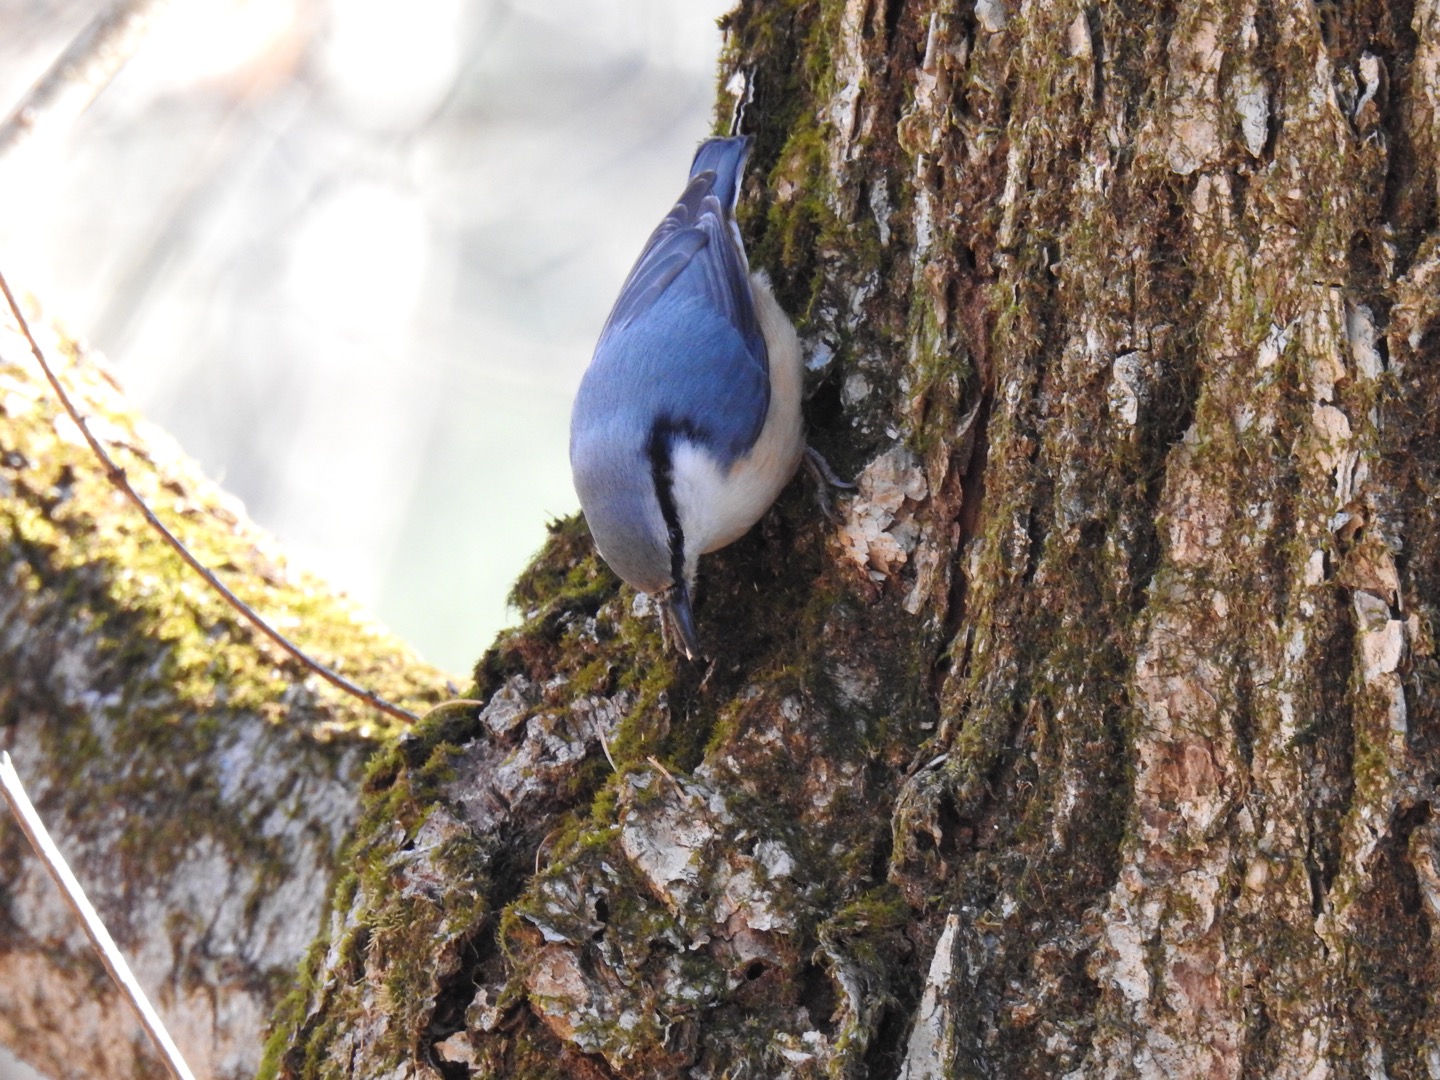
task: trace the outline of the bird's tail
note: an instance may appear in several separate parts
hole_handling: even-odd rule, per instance
[[[725,138],[711,138],[702,143],[695,155],[690,172],[692,178],[708,170],[715,174],[713,191],[726,210],[733,210],[738,198],[740,182],[753,140],[748,136]]]

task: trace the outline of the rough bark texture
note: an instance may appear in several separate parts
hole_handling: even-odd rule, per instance
[[[148,528],[138,513],[109,482],[55,399],[17,330],[0,323],[0,747],[10,752],[32,798],[199,1078],[247,1078],[258,1069],[265,1024],[321,922],[344,842],[356,818],[364,762],[393,724],[313,682],[235,616]],[[271,544],[168,441],[135,419],[99,359],[41,327],[53,363],[133,484],[204,561],[219,570],[241,596],[330,663],[384,693],[419,706],[443,687],[443,679],[310,579],[287,570]],[[7,814],[0,813],[0,1041],[56,1079],[166,1075],[55,888]]]
[[[770,271],[813,356],[812,438],[860,487],[832,526],[797,484],[752,535],[702,565],[701,634],[718,661],[703,669],[664,655],[650,605],[616,586],[576,521],[563,522],[514,595],[528,617],[478,664],[479,715],[439,715],[390,747],[369,773],[351,868],[268,1045],[265,1075],[371,1077],[1419,1077],[1440,1075],[1440,822],[1430,807],[1440,757],[1434,631],[1440,599],[1440,242],[1436,236],[1440,13],[1436,0],[1186,4],[888,0],[745,0],[731,18],[721,86],[742,70],[753,83],[754,165],[743,196],[754,263]]]
[[[970,3],[753,1],[733,13],[721,86],[739,70],[753,79],[756,156],[743,199],[755,263],[770,270],[814,357],[811,435],[861,485],[840,526],[826,526],[797,487],[751,537],[706,561],[700,628],[719,660],[708,672],[664,657],[648,610],[602,572],[577,524],[567,522],[516,595],[531,617],[480,664],[481,717],[431,724],[376,771],[356,869],[268,1062],[286,1076],[456,1077],[1435,1076],[1439,1073],[1440,828],[1429,807],[1438,758],[1433,629],[1440,590],[1436,184],[1440,9],[1421,3]]]
[[[747,0],[731,17],[721,86],[740,70],[753,79],[754,166],[743,196],[754,263],[770,270],[813,355],[812,437],[860,486],[838,526],[821,521],[798,484],[753,535],[702,565],[701,633],[718,660],[708,671],[664,656],[648,605],[614,586],[576,522],[563,523],[516,595],[530,617],[479,664],[480,716],[427,725],[373,772],[357,867],[274,1041],[268,1068],[285,1076],[487,1077],[1440,1076],[1440,828],[1429,804],[1439,756],[1433,631],[1440,594],[1437,170],[1440,10],[1435,3],[972,3]]]

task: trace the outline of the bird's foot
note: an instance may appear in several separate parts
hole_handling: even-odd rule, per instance
[[[804,463],[807,471],[815,483],[816,499],[824,516],[832,522],[838,521],[829,492],[830,487],[846,490],[853,490],[855,485],[842,479],[837,475],[821,453],[813,447],[807,445],[804,455]]]

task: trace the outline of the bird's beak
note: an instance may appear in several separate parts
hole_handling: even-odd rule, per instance
[[[673,630],[679,646],[689,660],[694,661],[703,658],[699,647],[687,584],[681,580],[667,590],[661,599],[662,605],[669,625]]]

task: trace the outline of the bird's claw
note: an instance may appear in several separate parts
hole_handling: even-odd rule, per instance
[[[840,478],[834,471],[822,454],[813,447],[806,445],[804,456],[804,465],[815,483],[816,499],[824,516],[832,522],[838,522],[839,518],[835,511],[830,496],[829,487],[845,490],[853,490],[856,485]]]

